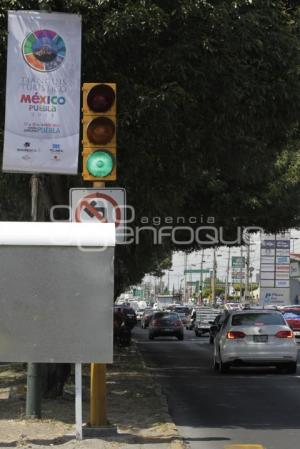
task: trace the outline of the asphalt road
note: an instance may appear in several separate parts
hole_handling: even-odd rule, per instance
[[[192,449],[262,449],[298,449],[300,445],[300,368],[298,364],[298,374],[294,375],[278,374],[275,369],[257,368],[236,368],[226,375],[215,373],[212,369],[212,347],[206,337],[195,337],[192,331],[185,331],[185,340],[181,342],[174,338],[164,337],[149,341],[147,330],[136,327],[133,332],[148,367],[160,382],[167,397],[170,413],[181,435]]]

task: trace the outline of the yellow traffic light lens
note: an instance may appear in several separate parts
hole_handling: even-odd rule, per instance
[[[112,172],[114,165],[114,159],[111,153],[104,150],[96,150],[95,152],[91,153],[88,157],[86,161],[86,167],[88,171],[92,176],[97,177],[103,177],[107,176]]]
[[[106,117],[97,117],[91,121],[88,125],[87,130],[87,136],[89,141],[94,144],[99,145],[105,145],[109,143],[113,139],[115,132],[115,126],[114,122],[110,119]]]
[[[108,111],[113,105],[115,101],[115,93],[113,89],[108,85],[104,84],[100,84],[93,87],[89,92],[87,96],[87,103],[89,108],[94,112],[99,113],[103,113]]]

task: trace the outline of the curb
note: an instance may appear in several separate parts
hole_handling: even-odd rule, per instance
[[[173,420],[170,415],[169,410],[168,402],[167,400],[167,396],[163,389],[161,385],[157,380],[155,375],[149,371],[142,354],[138,347],[137,341],[133,338],[132,342],[144,368],[147,373],[149,377],[151,377],[155,385],[155,388],[158,394],[161,399],[162,405],[162,413],[167,422],[169,422],[173,425],[177,435],[173,440],[169,443],[170,449],[186,449],[187,446],[183,438],[179,434],[178,430]]]

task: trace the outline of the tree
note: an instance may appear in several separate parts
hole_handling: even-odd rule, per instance
[[[118,85],[118,165],[119,179],[115,185],[127,188],[128,200],[136,209],[135,226],[145,217],[165,217],[213,216],[217,227],[222,227],[230,238],[238,225],[261,225],[269,231],[299,225],[298,196],[300,192],[299,176],[294,169],[294,162],[298,162],[299,146],[298,129],[300,104],[299,55],[299,14],[297,9],[287,11],[285,2],[260,0],[211,0],[204,1],[184,0],[81,0],[51,0],[37,1],[2,0],[0,8],[0,53],[2,60],[6,60],[6,10],[11,9],[45,9],[83,14],[82,81],[116,81]],[[144,232],[138,245],[119,246],[116,251],[116,295],[129,285],[138,283],[145,273],[155,270],[159,263],[177,249],[191,250],[200,246],[194,242],[182,245],[164,238],[162,244],[154,244],[152,234]],[[1,198],[1,219],[24,219],[29,217],[29,177],[25,175],[2,175],[0,179]],[[68,203],[68,187],[82,185],[81,179],[45,175],[41,180],[44,197],[47,201],[43,215],[47,220],[49,204]],[[1,110],[4,118],[5,64],[0,68]],[[12,200],[19,206],[14,208],[8,206]],[[184,232],[178,232],[178,237],[186,237]]]

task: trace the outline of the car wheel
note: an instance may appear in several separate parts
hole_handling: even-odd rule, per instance
[[[184,336],[183,335],[179,335],[178,334],[177,339],[180,341],[184,340]]]
[[[219,372],[222,374],[224,374],[228,373],[230,366],[230,364],[229,363],[225,363],[220,360],[218,368],[219,368]]]
[[[297,362],[291,362],[287,365],[286,369],[286,373],[291,374],[295,374],[297,371]]]
[[[213,363],[213,367],[214,371],[219,371],[219,364],[216,359],[216,356],[214,355]]]

